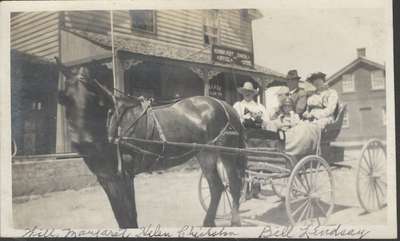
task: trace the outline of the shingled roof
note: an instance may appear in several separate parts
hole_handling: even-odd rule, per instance
[[[385,70],[385,66],[376,62],[370,60],[364,57],[359,57],[335,73],[327,79],[327,84],[330,85],[334,84],[334,83],[340,79],[340,77],[350,71],[357,66],[361,64],[363,64],[372,68],[378,69]]]

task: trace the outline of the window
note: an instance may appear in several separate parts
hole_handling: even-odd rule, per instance
[[[384,89],[385,79],[384,75],[384,71],[381,70],[371,71],[371,86],[373,90]]]
[[[32,104],[32,110],[39,110],[39,112],[42,108],[42,103],[39,101],[33,101]]]
[[[155,27],[155,11],[153,10],[130,10],[129,13],[131,20],[131,25],[133,30],[137,30],[150,33],[155,33],[156,28]]]
[[[219,42],[219,17],[218,10],[205,10],[203,13],[203,23],[204,39],[204,43],[207,45],[218,44]]]
[[[385,127],[386,125],[386,120],[387,122],[386,117],[386,107],[384,107],[386,106],[382,107],[382,123]]]
[[[350,74],[344,74],[342,78],[342,91],[345,92],[351,92],[355,91],[354,82],[354,75]]]
[[[350,127],[349,116],[348,112],[346,111],[345,111],[343,116],[343,120],[342,127],[344,128],[348,128]]]

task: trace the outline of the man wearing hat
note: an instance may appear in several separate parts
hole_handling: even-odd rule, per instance
[[[306,109],[307,101],[307,96],[306,92],[303,88],[299,87],[299,82],[300,78],[298,75],[297,70],[293,69],[295,70],[289,70],[287,76],[286,76],[288,88],[289,88],[289,97],[293,100],[295,108],[295,112],[300,116],[302,116],[302,115]]]
[[[334,115],[338,105],[338,95],[336,91],[325,84],[326,78],[325,80],[326,75],[321,72],[311,74],[307,81],[314,85],[316,89],[315,93],[310,96],[307,101],[307,109],[305,113],[304,111],[303,117],[308,120],[312,122],[317,123],[322,129],[326,127],[326,125],[333,122],[335,117]]]
[[[236,90],[243,96],[243,100],[235,103],[233,106],[239,115],[241,121],[246,128],[259,128],[266,129],[267,126],[271,126],[272,123],[268,124],[267,123],[269,120],[266,110],[264,106],[254,101],[254,97],[258,94],[258,89],[255,89],[251,82],[245,82],[243,86]],[[255,198],[259,198],[259,194],[261,191],[261,184],[258,182],[252,182],[249,188],[252,192],[249,194]],[[252,162],[248,162],[248,168],[251,169],[253,164]]]
[[[243,96],[243,100],[239,102],[236,102],[233,106],[239,115],[241,121],[246,128],[266,128],[266,122],[269,119],[267,115],[266,110],[264,106],[254,101],[254,97],[258,94],[258,89],[255,89],[251,82],[245,82],[243,87],[238,88],[238,92]]]

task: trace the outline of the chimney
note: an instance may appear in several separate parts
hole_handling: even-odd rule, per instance
[[[357,51],[357,57],[366,57],[366,48],[358,48]]]

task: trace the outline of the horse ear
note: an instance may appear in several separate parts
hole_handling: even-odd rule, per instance
[[[72,72],[64,65],[63,65],[58,57],[55,57],[57,65],[59,71],[68,78],[70,78],[72,76]]]

